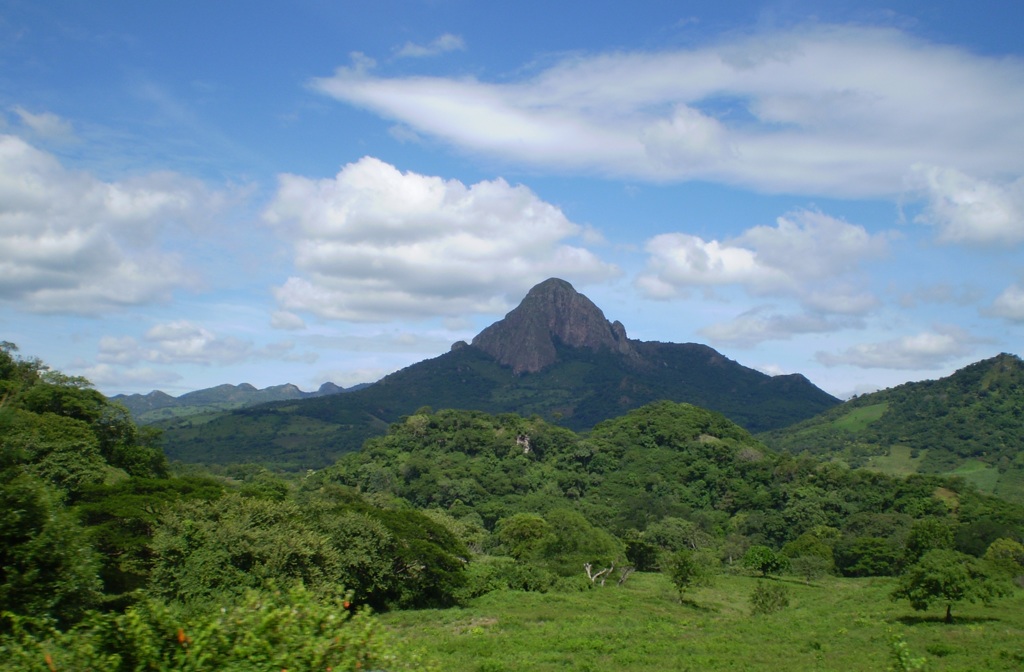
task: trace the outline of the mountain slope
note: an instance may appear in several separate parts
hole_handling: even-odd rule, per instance
[[[791,427],[762,434],[760,438],[776,450],[834,457],[854,466],[868,466],[896,473],[939,473],[961,475],[977,484],[983,490],[1024,502],[1024,363],[1018,356],[1004,353],[968,366],[943,379],[909,383],[853,399],[820,415]]]
[[[734,362],[706,345],[645,342],[627,339],[623,325],[607,321],[600,309],[562,280],[551,279],[535,287],[515,310],[480,333],[472,344],[456,343],[449,353],[407,367],[363,389],[342,395],[274,403],[215,416],[199,416],[182,421],[161,423],[166,433],[166,449],[172,460],[221,462],[260,461],[300,468],[324,466],[342,453],[359,449],[365,439],[383,432],[388,424],[425,406],[535,415],[577,431],[651,402],[664,399],[682,401],[720,412],[752,432],[787,426],[840,403],[799,375],[772,377]]]

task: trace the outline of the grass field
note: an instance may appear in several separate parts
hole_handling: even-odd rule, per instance
[[[890,448],[889,453],[885,455],[876,456],[869,458],[866,468],[875,469],[885,473],[900,476],[918,473],[920,464],[927,451],[922,451],[917,458],[911,457],[911,450],[908,446],[898,445]]]
[[[832,424],[837,428],[852,432],[856,432],[864,430],[873,422],[879,419],[885,412],[888,408],[888,403],[885,402],[863,407],[854,408],[844,415],[836,419]]]
[[[759,578],[723,574],[712,586],[693,590],[683,604],[664,575],[637,573],[623,586],[609,586],[579,593],[557,594],[502,592],[488,594],[459,609],[398,612],[381,616],[386,625],[452,672],[546,671],[759,670],[887,670],[891,663],[891,638],[900,635],[914,655],[927,658],[925,670],[1024,670],[1024,600],[1020,592],[989,607],[967,603],[953,605],[954,624],[943,624],[944,607],[936,604],[930,612],[914,612],[906,602],[890,602],[891,579],[823,579],[808,586],[794,579],[776,579],[789,589],[790,606],[773,615],[751,616],[748,600]]]

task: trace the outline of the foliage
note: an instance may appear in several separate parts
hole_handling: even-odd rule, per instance
[[[288,591],[249,591],[237,604],[193,614],[186,620],[159,601],[147,600],[118,615],[95,615],[67,634],[23,621],[16,621],[16,634],[2,644],[7,659],[0,663],[0,670],[75,670],[100,669],[114,672],[134,670],[176,671],[223,670],[356,670],[360,669],[425,670],[434,668],[421,662],[418,655],[396,645],[365,610],[353,613],[350,602],[342,597],[322,599],[300,586]]]
[[[784,570],[788,567],[788,562],[786,557],[777,553],[767,546],[761,545],[755,545],[750,547],[740,562],[746,568],[760,573],[762,577],[766,577],[771,574],[776,574]]]
[[[831,563],[823,557],[815,555],[802,555],[790,559],[789,561],[791,570],[797,575],[803,578],[808,585],[813,580],[819,579],[827,574],[832,567]]]
[[[1024,574],[1024,545],[1012,539],[1001,538],[994,541],[987,549],[984,558],[986,562],[997,571],[1009,577],[1018,577]]]
[[[915,610],[927,610],[933,602],[941,602],[946,604],[945,622],[952,623],[951,609],[953,604],[965,600],[972,602],[979,600],[987,605],[995,598],[1009,593],[1007,586],[991,578],[976,559],[953,550],[936,549],[927,552],[899,578],[898,584],[891,594],[893,600],[907,599]]]
[[[713,560],[704,554],[685,549],[666,554],[661,562],[662,570],[669,578],[679,594],[680,600],[683,600],[685,593],[693,587],[700,585],[709,585],[714,574]]]
[[[38,479],[20,471],[16,466],[8,465],[0,473],[0,611],[22,616],[51,618],[62,625],[73,623],[100,600],[100,583],[97,573],[97,559],[84,530],[60,505],[57,493]]]
[[[751,595],[750,599],[751,613],[755,615],[767,615],[775,613],[789,606],[789,590],[784,584],[759,579]]]
[[[1024,418],[1019,411],[1024,405],[1024,362],[1016,355],[1004,354],[972,364],[943,379],[910,383],[855,398],[805,421],[760,435],[761,439],[776,450],[840,459],[855,467],[870,465],[885,468],[885,459],[895,451],[907,451],[911,460],[898,468],[914,472],[951,474],[967,464],[977,462],[991,473],[987,489],[1019,502],[1024,501],[1024,462],[1018,456],[1018,448],[1024,440]]]
[[[888,668],[888,672],[919,672],[925,668],[926,660],[924,657],[915,656],[910,650],[904,638],[898,635],[893,635],[890,640],[891,664]]]

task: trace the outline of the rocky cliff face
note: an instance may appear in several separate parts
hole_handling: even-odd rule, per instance
[[[517,374],[538,372],[557,361],[556,343],[598,351],[604,349],[629,355],[633,349],[620,322],[610,323],[599,308],[585,296],[577,292],[570,283],[553,277],[535,286],[517,307],[504,318],[484,330],[473,339],[472,345],[488,354]]]

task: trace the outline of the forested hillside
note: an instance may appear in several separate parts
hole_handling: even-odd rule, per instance
[[[154,433],[137,429],[123,408],[109,402],[83,379],[67,378],[5,344],[0,351],[0,645],[7,656],[0,669],[192,669],[200,658],[211,669],[428,669],[415,654],[393,639],[366,612],[463,606],[491,593],[517,591],[566,593],[623,585],[634,572],[661,572],[680,594],[725,572],[766,577],[787,572],[808,583],[816,577],[896,577],[892,595],[925,609],[937,596],[915,592],[924,584],[913,577],[954,567],[970,567],[961,599],[1010,595],[1009,580],[1024,574],[1024,507],[981,494],[963,479],[922,475],[900,478],[772,451],[724,415],[688,404],[658,401],[602,423],[583,436],[538,417],[420,408],[327,469],[283,476],[254,464],[211,473],[181,464],[170,472]]]
[[[760,438],[774,448],[792,453],[839,459],[854,467],[867,466],[897,473],[959,474],[971,480],[982,489],[1018,501],[1024,501],[1024,362],[1017,356],[1005,353],[968,366],[943,379],[909,383],[853,399],[816,417],[786,428],[762,434]]]

